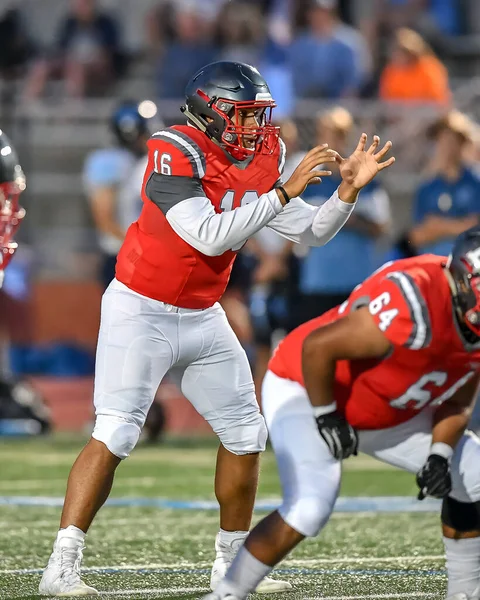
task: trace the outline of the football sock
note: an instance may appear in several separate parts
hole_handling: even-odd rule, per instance
[[[472,594],[480,584],[480,537],[456,540],[443,537],[444,545],[445,545],[448,577],[448,591],[447,596],[451,596],[462,592],[468,595]]]
[[[61,545],[70,545],[74,544],[79,545],[84,543],[85,537],[86,534],[81,530],[75,526],[71,525],[66,528],[60,529],[58,532],[56,542]]]
[[[259,583],[272,571],[273,567],[264,564],[257,559],[243,546],[242,546],[229,569],[225,578],[218,586],[215,592],[221,598],[231,594],[243,600],[247,597],[249,593],[254,591]]]
[[[218,536],[219,543],[231,546],[232,542],[236,541],[240,539],[245,540],[249,533],[248,531],[226,531],[220,528]]]

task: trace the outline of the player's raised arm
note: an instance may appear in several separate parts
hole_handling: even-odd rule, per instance
[[[367,138],[366,134],[362,134],[355,150],[349,158],[343,158],[335,152],[335,159],[338,163],[342,182],[337,190],[327,202],[320,207],[313,207],[292,194],[299,196],[308,184],[321,183],[321,176],[328,175],[327,171],[315,171],[311,156],[315,149],[308,154],[291,177],[282,187],[288,197],[293,198],[282,213],[267,225],[289,240],[311,246],[321,246],[331,240],[345,224],[354,208],[359,192],[376,177],[379,172],[391,166],[395,161],[394,157],[383,160],[392,146],[391,142],[387,142],[380,151],[377,151],[380,141],[379,136],[374,136],[373,141],[369,148],[365,150]],[[296,185],[295,176],[297,172],[309,167],[310,176],[303,189]]]
[[[246,205],[226,212],[216,213],[212,201],[207,196],[202,186],[204,172],[202,152],[188,137],[178,131],[174,132],[159,132],[149,144],[154,170],[145,188],[147,197],[158,206],[175,232],[185,241],[205,255],[216,256],[241,245],[282,211],[288,200],[280,190],[275,188]],[[302,162],[305,166],[293,174],[289,188],[294,193],[302,191],[313,178],[330,173],[328,171],[310,172],[315,166],[336,161],[337,154],[324,145],[311,151]]]

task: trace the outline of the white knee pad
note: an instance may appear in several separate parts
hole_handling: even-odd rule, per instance
[[[264,452],[268,435],[264,419],[260,412],[255,412],[246,419],[242,420],[237,424],[232,425],[222,431],[216,431],[217,434],[223,446],[230,452],[237,455],[243,455]]]
[[[299,497],[291,501],[285,500],[279,509],[279,513],[283,520],[291,527],[303,535],[309,537],[315,537],[326,524],[333,510],[335,498],[331,499],[317,495],[311,495],[307,496]]]
[[[105,444],[109,451],[116,456],[121,459],[127,458],[137,443],[141,432],[140,427],[134,422],[122,417],[114,415],[97,415],[94,430],[92,434],[93,438]]]
[[[480,463],[480,440],[473,432],[466,432],[456,447],[452,462],[452,480],[453,488],[450,496],[460,502],[469,503],[480,501],[480,471],[478,467]]]

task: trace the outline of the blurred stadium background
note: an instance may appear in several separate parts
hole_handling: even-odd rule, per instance
[[[475,223],[480,215],[480,109],[480,2],[469,0],[0,0],[0,125],[14,141],[27,177],[27,189],[22,198],[28,213],[17,238],[22,245],[9,268],[0,301],[0,433],[2,524],[18,521],[13,540],[0,541],[0,598],[30,597],[50,544],[69,467],[92,423],[93,365],[102,290],[102,255],[86,165],[91,152],[116,145],[110,126],[112,113],[125,99],[137,103],[151,130],[183,121],[179,108],[185,83],[196,69],[212,60],[233,59],[255,64],[265,76],[279,105],[276,114],[289,150],[288,171],[316,141],[332,141],[347,152],[361,130],[393,141],[397,164],[384,175],[380,187],[360,196],[360,217],[330,245],[309,254],[262,235],[245,247],[223,305],[249,355],[259,388],[271,348],[287,330],[339,300],[386,259],[426,251],[446,253],[455,234]],[[206,516],[194,539],[189,532],[200,513],[175,512],[180,506],[145,501],[160,496],[174,502],[212,499],[213,442],[191,440],[208,435],[209,429],[167,380],[158,391],[158,403],[165,409],[167,438],[162,448],[141,448],[120,473],[114,497],[144,499],[143,508],[128,506],[105,509],[104,520],[92,534],[97,557],[86,564],[100,581],[111,572],[116,590],[154,587],[159,597],[192,597],[206,585],[214,528],[214,515]],[[433,525],[431,515],[374,516],[388,505],[373,503],[348,505],[354,513],[334,522],[322,542],[311,542],[284,567],[310,594],[337,597],[440,597],[444,584],[439,535],[422,535],[419,523]],[[413,478],[362,460],[346,469],[345,496],[414,496]],[[43,426],[33,425],[27,412],[10,413],[12,396],[21,405],[34,401],[47,405]],[[260,499],[279,496],[273,459],[267,454]],[[141,532],[161,514],[161,525],[156,543],[149,547]],[[319,203],[330,195],[328,181],[306,194],[306,200]],[[360,542],[352,541],[351,532],[359,527],[361,509],[374,512],[361,521],[367,532]],[[128,541],[120,556],[104,551],[107,537],[110,546]],[[39,440],[21,437],[47,430],[50,423],[54,436]],[[38,506],[19,511],[28,498],[49,498]],[[162,413],[152,415],[151,436],[162,427]],[[109,523],[131,523],[116,538]],[[111,565],[135,565],[132,571],[104,571]],[[152,597],[146,591],[125,597]],[[396,543],[388,532],[398,531]]]

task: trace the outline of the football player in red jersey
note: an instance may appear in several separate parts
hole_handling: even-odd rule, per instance
[[[4,276],[4,271],[17,248],[17,244],[13,238],[21,222],[25,215],[25,211],[19,204],[19,199],[20,195],[26,186],[25,176],[19,162],[18,157],[11,143],[5,134],[0,129],[0,288],[2,287]]]
[[[195,75],[187,86],[184,111],[188,124],[157,131],[148,142],[148,162],[142,190],[143,209],[138,221],[131,225],[117,259],[116,277],[103,297],[95,383],[96,424],[91,439],[72,467],[59,531],[51,558],[40,583],[40,593],[48,595],[84,595],[96,592],[81,581],[79,571],[85,535],[95,515],[109,495],[116,467],[134,449],[156,390],[166,373],[177,380],[183,393],[210,424],[220,440],[214,489],[220,506],[220,530],[216,542],[217,555],[212,571],[212,587],[222,577],[249,530],[257,485],[259,454],[265,449],[267,431],[256,401],[252,377],[245,353],[233,333],[218,302],[225,289],[237,250],[257,231],[267,225],[291,241],[322,246],[342,227],[354,206],[359,191],[394,160],[382,161],[392,144],[388,143],[378,152],[379,138],[366,150],[366,135],[362,135],[356,151],[346,160],[324,145],[310,151],[286,183],[280,183],[286,149],[270,119],[274,103],[266,83],[255,68],[234,61],[210,64]],[[308,205],[298,198],[308,184],[330,173],[317,168],[337,160],[343,180],[336,193],[320,209]],[[292,587],[287,583],[268,579],[260,583],[260,592],[280,591]]]
[[[480,600],[480,440],[466,429],[477,392],[480,370],[480,226],[459,235],[450,258],[428,255],[388,263],[358,287],[344,304],[297,328],[283,340],[271,360],[262,391],[264,415],[277,458],[283,491],[283,502],[279,510],[268,516],[251,532],[226,575],[208,600],[242,600],[305,536],[316,536],[329,520],[340,488],[341,461],[359,451],[416,474],[420,500],[427,496],[442,499],[442,523],[448,573],[448,600]]]

